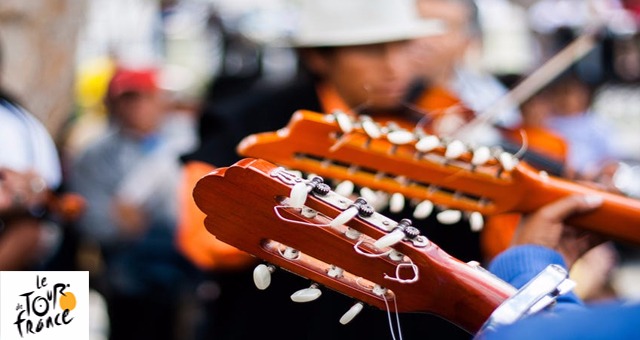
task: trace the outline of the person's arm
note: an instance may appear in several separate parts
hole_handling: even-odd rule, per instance
[[[40,218],[37,214],[46,203],[47,197],[46,182],[33,171],[21,172],[6,168],[0,168],[0,270],[24,270],[34,263],[40,253],[40,244],[41,229]]]
[[[558,264],[568,269],[581,256],[596,245],[602,242],[602,238],[583,230],[579,230],[565,224],[565,220],[572,215],[586,212],[601,205],[602,199],[596,196],[571,196],[556,201],[545,206],[531,215],[524,217],[514,234],[511,247],[496,257],[489,266],[490,271],[518,288],[526,283],[549,264]]]
[[[542,208],[524,219],[514,235],[511,247],[500,254],[490,263],[489,270],[499,277],[519,288],[528,282],[549,264],[556,264],[570,269],[576,260],[590,249],[604,241],[602,237],[568,226],[564,222],[568,217],[595,209],[601,205],[602,201],[599,197],[587,196],[571,196],[554,202]],[[612,312],[628,322],[632,316],[637,316],[640,312],[640,308],[619,311],[619,307],[607,307],[599,311],[586,308],[574,293],[569,293],[558,298],[556,305],[552,308],[524,318],[512,324],[499,326],[478,334],[475,339],[537,339],[547,337],[567,339],[572,338],[597,337],[607,333],[601,322],[608,319],[613,328],[617,328],[622,332],[638,332],[638,326],[634,327],[616,320],[609,320]],[[600,313],[610,313],[598,320]]]

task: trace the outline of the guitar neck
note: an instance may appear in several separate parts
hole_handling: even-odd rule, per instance
[[[475,150],[466,150],[456,158],[445,158],[447,146],[440,143],[428,152],[417,152],[418,137],[399,143],[390,142],[390,128],[378,138],[373,138],[364,131],[362,121],[347,132],[333,116],[303,111],[297,111],[285,129],[252,135],[244,139],[238,146],[238,152],[244,156],[262,158],[289,168],[319,175],[329,179],[348,180],[357,185],[391,193],[398,193],[415,200],[428,200],[443,208],[476,211],[488,216],[504,213],[526,213],[531,212],[559,198],[574,194],[597,194],[605,200],[603,206],[593,211],[569,220],[577,226],[601,233],[618,240],[640,244],[640,234],[636,230],[640,225],[640,201],[620,195],[594,189],[535,170],[524,161],[520,161],[511,169],[506,169],[494,154],[486,163],[479,165],[470,165]]]

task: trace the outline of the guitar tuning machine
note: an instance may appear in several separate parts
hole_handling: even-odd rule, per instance
[[[323,178],[319,176],[315,176],[306,182],[298,182],[292,187],[289,198],[289,206],[299,209],[303,207],[306,200],[307,196],[310,192],[320,196],[326,196],[331,190],[330,186],[325,183]]]
[[[374,215],[375,211],[367,202],[364,198],[358,197],[351,205],[337,216],[330,222],[330,226],[337,227],[343,225],[349,221],[357,215],[364,217],[368,217]]]
[[[313,301],[320,297],[323,292],[318,288],[318,284],[314,283],[308,288],[302,289],[297,291],[290,296],[291,300],[295,302],[301,303]]]
[[[415,239],[420,235],[420,231],[416,228],[412,226],[412,221],[408,219],[402,219],[392,231],[374,242],[374,246],[379,249],[383,249],[391,246],[401,241],[405,238],[407,238],[411,240]]]
[[[270,286],[271,280],[271,274],[277,269],[272,265],[259,264],[254,270],[253,273],[253,277],[254,283],[259,290],[264,290]]]
[[[345,325],[350,322],[362,311],[364,307],[363,303],[359,302],[358,302],[352,306],[340,319],[339,322],[343,325]]]

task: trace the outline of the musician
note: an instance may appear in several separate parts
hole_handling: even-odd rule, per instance
[[[163,92],[159,85],[158,70],[153,64],[138,68],[119,64],[109,82],[104,101],[109,114],[109,129],[71,159],[69,174],[69,187],[87,199],[87,210],[77,222],[82,244],[98,246],[103,267],[91,268],[91,274],[96,277],[96,286],[104,294],[108,308],[111,339],[176,339],[181,295],[184,291],[191,266],[175,248],[174,239],[176,224],[177,184],[180,173],[177,156],[184,151],[183,139],[162,129],[169,113]]]
[[[569,269],[581,256],[605,240],[601,237],[584,231],[579,231],[563,222],[567,217],[594,209],[601,205],[602,199],[596,196],[570,196],[551,203],[527,217],[517,230],[513,239],[513,246],[496,257],[490,265],[489,270],[501,278],[519,288],[529,281],[549,264],[557,264]],[[549,311],[545,310],[509,325],[498,327],[494,330],[479,333],[477,339],[540,339],[544,338],[563,339],[599,339],[603,338],[634,339],[640,337],[640,327],[637,322],[640,317],[640,304],[629,301],[608,301],[597,304],[584,304],[573,292],[558,298],[558,305]]]
[[[192,191],[196,180],[216,166],[229,166],[241,158],[236,152],[237,143],[249,134],[280,129],[286,125],[294,112],[301,109],[329,113],[337,109],[353,114],[365,112],[373,116],[420,120],[425,112],[410,109],[416,96],[414,84],[419,76],[415,68],[415,50],[411,39],[442,33],[443,28],[439,23],[419,18],[415,2],[391,0],[301,1],[303,12],[310,15],[299,20],[302,25],[287,42],[297,51],[303,70],[294,81],[281,87],[260,89],[241,93],[224,101],[208,104],[200,123],[202,146],[195,152],[185,156],[185,173],[191,180],[183,182],[183,205],[178,241],[182,251],[209,276],[206,286],[220,289],[219,297],[208,305],[211,315],[207,320],[212,338],[252,338],[261,336],[275,324],[280,325],[276,336],[280,338],[341,338],[390,337],[386,312],[367,310],[345,327],[336,321],[354,303],[333,292],[325,291],[319,301],[297,306],[288,299],[293,292],[308,285],[307,281],[278,273],[272,286],[265,292],[257,291],[252,282],[251,271],[256,263],[248,256],[218,242],[203,227],[204,216],[192,202]],[[467,260],[478,260],[480,256],[478,234],[470,232],[468,222],[457,225],[438,226],[424,233],[455,256]],[[452,339],[468,339],[469,335],[446,321],[427,315],[401,315],[401,328],[406,338],[424,337],[426,332],[442,332]]]
[[[47,243],[46,240],[57,240],[48,236],[61,235],[56,225],[43,223],[44,211],[48,196],[48,192],[56,189],[60,186],[62,175],[58,152],[49,132],[35,116],[10,96],[0,84],[0,270],[29,270],[41,268],[57,246],[57,241]]]
[[[477,60],[483,48],[482,31],[479,14],[479,9],[474,0],[418,0],[419,14],[428,18],[439,18],[448,28],[444,34],[420,38],[414,41],[420,56],[416,59],[418,71],[422,76],[427,88],[417,101],[419,107],[434,113],[450,111],[458,107],[468,108],[471,112],[469,119],[479,112],[490,108],[496,101],[507,93],[507,89],[497,78],[481,67]],[[511,105],[500,112],[495,118],[495,124],[504,127],[512,127],[520,123],[520,116],[516,105]],[[484,144],[496,144],[500,137],[499,131],[488,126],[478,135],[461,137]],[[456,128],[454,124],[452,127],[446,127],[439,134],[450,133]],[[466,123],[463,119],[460,124]]]

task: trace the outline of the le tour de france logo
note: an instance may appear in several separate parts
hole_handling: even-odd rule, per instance
[[[55,339],[59,336],[76,339],[76,336],[88,335],[88,272],[55,272],[42,271],[38,272],[0,272],[0,300],[1,314],[0,339]]]

